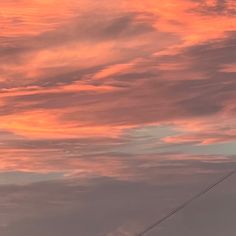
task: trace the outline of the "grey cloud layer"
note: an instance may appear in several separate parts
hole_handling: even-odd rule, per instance
[[[0,186],[1,191],[0,204],[4,206],[1,212],[0,217],[4,217],[5,225],[1,230],[3,236],[28,235],[28,234],[39,235],[67,235],[68,231],[72,235],[80,233],[90,236],[97,235],[125,235],[125,232],[132,233],[140,231],[147,225],[158,217],[167,212],[187,198],[193,193],[198,191],[223,173],[231,169],[235,162],[228,159],[223,160],[212,157],[208,157],[204,160],[194,160],[194,157],[186,157],[190,159],[177,161],[163,159],[160,167],[156,166],[154,159],[152,164],[144,159],[139,159],[142,164],[138,174],[146,178],[137,179],[130,181],[123,181],[110,178],[76,179],[57,181],[51,181],[22,186]],[[137,160],[128,159],[131,164],[136,165]],[[189,170],[184,173],[183,170]]]

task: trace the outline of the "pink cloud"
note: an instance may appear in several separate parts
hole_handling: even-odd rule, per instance
[[[207,11],[202,11],[201,4],[188,0],[181,1],[169,0],[164,3],[159,1],[130,1],[122,0],[117,3],[103,1],[99,4],[91,0],[68,1],[27,1],[7,1],[0,3],[4,25],[2,33],[0,52],[0,110],[0,129],[22,137],[27,140],[36,139],[43,140],[81,138],[123,138],[130,128],[154,125],[169,125],[180,131],[183,135],[162,138],[165,143],[185,143],[208,144],[235,140],[235,135],[232,130],[235,130],[235,81],[234,77],[235,51],[235,19],[230,12],[235,5],[229,0],[222,10],[213,2],[209,2]]]

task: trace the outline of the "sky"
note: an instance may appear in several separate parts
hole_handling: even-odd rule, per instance
[[[133,236],[199,191],[236,167],[236,79],[236,4],[234,0],[115,0],[5,0],[0,2],[0,206],[0,236]],[[236,192],[232,187],[236,177],[232,177],[212,192],[151,232],[147,236],[232,235],[235,230],[232,220],[235,216],[234,200]]]

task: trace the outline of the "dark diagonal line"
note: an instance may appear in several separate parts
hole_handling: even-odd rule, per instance
[[[192,197],[182,204],[167,214],[167,215],[160,219],[155,222],[149,226],[141,232],[136,235],[137,236],[143,236],[145,235],[152,230],[157,227],[165,221],[177,213],[182,210],[196,200],[205,194],[209,192],[218,185],[223,182],[230,177],[236,173],[236,170],[230,172],[221,178],[216,182],[204,189],[200,192]]]

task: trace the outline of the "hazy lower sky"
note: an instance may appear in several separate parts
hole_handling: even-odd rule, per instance
[[[236,2],[231,0],[44,0],[1,0],[0,5],[0,202],[0,236],[133,236],[186,200],[236,167]],[[235,175],[213,191],[148,234],[150,236],[223,236],[235,234]]]

